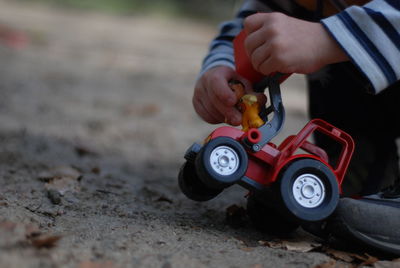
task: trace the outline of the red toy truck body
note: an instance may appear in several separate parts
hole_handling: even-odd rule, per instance
[[[248,159],[249,157],[248,166],[244,176],[252,181],[250,184],[259,189],[266,186],[269,186],[276,181],[280,170],[289,163],[297,159],[308,158],[314,159],[321,162],[330,168],[335,175],[340,192],[341,192],[341,185],[352,155],[354,148],[354,143],[350,135],[320,119],[314,119],[309,122],[298,134],[287,137],[278,147],[272,143],[266,144],[261,150],[257,152],[247,149]],[[342,147],[342,151],[335,168],[330,166],[328,156],[326,152],[317,146],[307,140],[315,132],[319,132],[338,142]],[[229,137],[240,142],[246,139],[256,141],[261,134],[255,128],[245,133],[236,128],[226,126],[215,129],[206,140],[211,140],[220,137]],[[295,154],[300,148],[304,152],[300,154]]]

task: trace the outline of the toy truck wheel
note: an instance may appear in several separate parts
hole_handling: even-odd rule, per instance
[[[279,195],[285,209],[287,210],[288,216],[293,218],[301,222],[313,222],[322,220],[328,217],[334,212],[339,200],[339,191],[336,177],[329,167],[323,163],[314,159],[303,158],[305,159],[296,160],[288,164],[283,170],[280,175],[279,182]]]
[[[248,196],[247,207],[247,213],[250,219],[253,224],[258,230],[272,234],[286,234],[290,233],[294,231],[298,228],[299,224],[295,221],[291,220],[280,214],[276,207],[267,205],[261,201],[253,194]]]
[[[178,180],[179,186],[184,195],[191,199],[195,201],[207,201],[217,196],[217,195],[223,191],[219,189],[213,189],[208,187],[199,179],[197,175],[193,164],[189,162],[185,162],[182,166],[179,173]]]
[[[196,170],[201,180],[208,186],[212,188],[221,189],[225,188],[233,184],[242,178],[247,170],[248,160],[246,152],[240,143],[233,139],[228,137],[219,137],[212,140],[205,145],[203,147],[196,158]]]

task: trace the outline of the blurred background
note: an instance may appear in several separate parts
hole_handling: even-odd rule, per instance
[[[151,1],[131,0],[81,0],[83,1],[75,0],[16,0],[17,2],[28,3],[41,3],[47,5],[64,9],[69,9],[91,11],[99,11],[117,15],[132,16],[143,14],[147,15],[152,14],[170,17],[177,17],[176,16],[209,21],[218,21],[224,18],[229,18],[237,7],[241,4],[241,0],[207,0],[203,1],[199,0],[184,1],[178,0],[155,0]]]
[[[150,1],[128,0],[0,0],[0,23],[3,38],[0,47],[1,69],[0,127],[12,129],[25,128],[32,132],[49,135],[58,135],[76,139],[89,137],[95,145],[118,147],[122,150],[134,151],[150,157],[156,155],[179,157],[185,146],[194,140],[201,139],[212,128],[198,119],[191,106],[191,96],[194,84],[202,59],[207,51],[209,41],[216,35],[219,22],[232,18],[242,1],[234,0],[181,1],[177,0],[158,0]],[[294,77],[284,84],[284,102],[289,113],[288,127],[298,128],[302,126],[307,106],[304,91],[304,80],[300,77]]]
[[[191,102],[194,84],[209,42],[217,34],[219,22],[233,17],[242,0],[154,0],[150,1],[130,0],[0,0],[0,247],[9,249],[0,251],[0,267],[23,267],[37,263],[37,267],[52,267],[71,262],[78,263],[86,259],[108,259],[120,263],[130,263],[132,254],[138,260],[150,260],[158,265],[144,267],[171,267],[162,265],[166,256],[171,256],[173,264],[176,248],[182,249],[190,263],[194,257],[214,267],[229,263],[233,266],[250,267],[253,260],[284,261],[279,254],[267,255],[262,248],[251,258],[244,258],[237,240],[226,240],[226,236],[238,236],[224,224],[225,208],[233,203],[243,204],[245,191],[234,187],[213,201],[201,204],[190,201],[181,194],[177,185],[177,176],[186,149],[194,142],[201,142],[216,126],[206,124],[195,114]],[[277,142],[301,129],[306,122],[307,102],[304,77],[293,76],[282,85],[283,100],[287,113],[287,121]],[[45,254],[16,242],[25,240],[27,236],[11,232],[1,224],[4,219],[20,224],[36,224],[43,233],[58,233],[63,237],[59,247]],[[219,257],[213,253],[225,247],[235,248],[229,257]],[[64,184],[51,185],[55,178],[64,178]],[[205,243],[202,247],[193,246],[190,241]],[[177,241],[176,233],[190,238]],[[39,174],[61,172],[57,177]],[[149,258],[146,249],[152,251],[155,257]],[[247,237],[247,229],[240,236]]]

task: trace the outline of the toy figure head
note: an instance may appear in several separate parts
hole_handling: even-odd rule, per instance
[[[258,101],[258,100],[256,95],[247,94],[242,97],[243,102],[248,103],[246,104],[252,105],[259,102]]]
[[[230,80],[229,82],[229,86],[235,94],[237,98],[237,100],[241,100],[240,99],[245,93],[245,87],[243,83],[238,80]]]

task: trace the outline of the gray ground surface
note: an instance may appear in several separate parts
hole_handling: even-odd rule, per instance
[[[0,22],[27,32],[31,40],[26,48],[18,50],[0,46],[0,267],[101,267],[164,267],[312,267],[331,260],[325,253],[301,253],[263,246],[257,241],[273,239],[256,231],[249,225],[236,230],[225,223],[225,209],[232,204],[244,205],[246,192],[235,186],[214,200],[206,203],[192,202],[182,195],[177,186],[177,175],[185,148],[195,141],[201,141],[214,127],[203,123],[195,114],[191,106],[192,90],[201,59],[206,51],[208,41],[214,34],[214,28],[188,21],[139,17],[112,17],[98,14],[74,13],[40,7],[21,6],[2,0],[0,4]],[[282,137],[297,131],[306,123],[306,104],[304,82],[301,77],[292,77],[284,86],[284,100],[288,113],[288,120]],[[47,249],[55,235],[61,237],[54,247]],[[294,236],[301,239],[304,234],[300,232]]]

